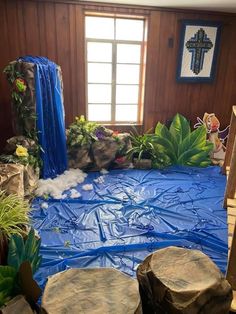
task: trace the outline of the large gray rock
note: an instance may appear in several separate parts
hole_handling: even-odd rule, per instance
[[[81,313],[96,314],[142,314],[141,304],[138,287],[138,282],[126,275],[112,268],[99,268],[97,269],[71,269],[57,274],[49,278],[42,298],[42,307],[46,310],[48,314],[77,314]]]
[[[231,287],[220,271],[210,258],[201,252],[196,250],[192,250],[174,247],[169,247],[157,251],[147,257],[139,266],[137,270],[137,277],[139,282],[143,308],[143,313],[173,314],[198,314],[225,314],[229,312],[232,296],[232,291]]]

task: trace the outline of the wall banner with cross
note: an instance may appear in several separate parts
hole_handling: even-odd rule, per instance
[[[219,48],[219,41],[221,24],[218,22],[213,22],[194,20],[182,20],[181,34],[180,37],[179,56],[177,74],[177,80],[184,82],[211,82],[214,80],[216,68],[217,60],[217,56]]]

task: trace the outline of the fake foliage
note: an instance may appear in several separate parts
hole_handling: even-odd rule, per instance
[[[166,154],[159,149],[155,143],[155,139],[153,135],[154,134],[147,134],[139,135],[137,131],[134,132],[136,133],[131,133],[130,139],[131,141],[132,148],[128,149],[127,156],[129,159],[136,158],[139,160],[144,159],[151,159],[153,168],[157,168],[161,169],[166,167],[170,165],[170,160]]]
[[[8,257],[7,261],[9,265],[5,266],[0,265],[0,307],[7,303],[10,299],[19,294],[25,294],[25,285],[30,282],[34,287],[36,284],[32,278],[26,278],[22,277],[22,272],[21,267],[26,268],[28,275],[29,273],[31,277],[38,269],[41,262],[41,256],[39,256],[40,239],[36,239],[34,229],[31,229],[25,241],[21,236],[16,234],[11,237],[9,242]],[[30,295],[25,295],[30,299],[33,297]],[[27,270],[28,266],[29,270]]]
[[[7,196],[3,191],[0,191],[0,242],[1,240],[1,235],[4,234],[8,238],[14,234],[18,235],[22,235],[22,226],[28,225],[29,221],[28,214],[30,209],[28,202],[24,200],[16,195],[11,194]]]
[[[13,105],[18,123],[22,129],[22,135],[32,140],[34,140],[37,147],[34,151],[34,153],[28,155],[27,158],[16,158],[20,156],[12,155],[2,155],[0,158],[1,161],[8,163],[20,163],[24,165],[30,164],[35,168],[41,168],[42,162],[40,156],[41,147],[38,143],[38,139],[37,134],[36,127],[34,127],[29,130],[29,124],[36,125],[37,116],[27,104],[25,101],[24,102],[28,89],[27,84],[22,74],[16,70],[14,62],[5,67],[4,71],[3,71],[6,75],[7,79],[12,87],[11,94]]]
[[[40,169],[42,165],[42,161],[40,157],[40,146],[36,144],[34,148],[26,149],[28,148],[21,146],[23,145],[17,145],[17,147],[14,153],[10,154],[4,154],[0,155],[0,160],[4,163],[12,163],[17,164],[28,165],[32,166],[35,170]]]
[[[211,161],[209,155],[213,148],[213,144],[207,140],[207,131],[204,125],[191,132],[190,125],[186,118],[179,114],[174,117],[169,129],[164,125],[160,123],[156,124],[154,139],[155,145],[157,145],[158,149],[165,153],[169,159],[171,164],[183,165],[192,166],[205,167],[211,164]]]
[[[31,108],[28,107],[24,101],[25,97],[26,97],[27,87],[26,81],[24,79],[23,75],[15,69],[15,64],[13,63],[5,67],[4,71],[3,71],[6,75],[9,82],[12,88],[11,95],[13,103],[17,118],[19,122],[19,125],[21,125],[23,131],[23,135],[32,139],[36,140],[37,138],[37,133],[35,129],[31,131],[28,130],[27,126],[27,122],[32,121],[35,125],[36,117],[36,116],[34,112],[32,112]]]
[[[99,126],[100,125],[94,122],[89,122],[85,120],[84,116],[79,117],[81,118],[77,117],[75,118],[75,122],[71,124],[67,132],[67,144],[69,148],[76,147],[78,147],[86,145],[90,145],[95,141],[99,139],[96,136],[95,132]]]

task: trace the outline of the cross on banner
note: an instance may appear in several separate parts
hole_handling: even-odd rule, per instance
[[[205,33],[204,29],[200,28],[195,35],[186,42],[186,47],[191,54],[192,52],[191,64],[190,68],[196,75],[199,74],[203,67],[204,57],[205,53],[206,53],[213,47],[213,43],[211,41],[207,36],[206,31]]]

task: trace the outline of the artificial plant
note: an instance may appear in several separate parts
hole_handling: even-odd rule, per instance
[[[213,148],[213,144],[207,140],[207,131],[204,125],[191,132],[190,124],[185,117],[177,113],[171,124],[169,129],[164,125],[159,122],[156,126],[155,130],[155,134],[153,137],[153,143],[157,146],[159,150],[166,154],[169,159],[171,164],[194,166],[203,167],[210,165],[211,161],[209,155]]]
[[[145,159],[151,159],[153,169],[154,168],[159,168],[159,169],[167,167],[170,163],[168,156],[166,156],[164,152],[160,150],[158,146],[155,143],[154,139],[153,134],[148,134],[148,133],[141,135],[140,136],[136,130],[135,131],[131,133],[130,138],[132,147],[127,151],[127,157],[130,159],[137,158],[138,160]]]
[[[10,84],[12,89],[11,94],[13,105],[16,115],[18,122],[22,129],[23,135],[36,141],[37,141],[36,121],[37,116],[27,105],[25,100],[27,96],[28,87],[25,79],[23,73],[19,72],[16,66],[16,63],[11,63],[7,66],[6,66],[3,72],[6,74],[7,79]],[[29,130],[28,126],[30,122],[35,126]]]
[[[7,238],[14,234],[20,235],[25,232],[22,229],[23,226],[28,225],[29,221],[28,214],[30,210],[28,202],[17,196],[12,194],[8,195],[3,191],[0,191],[0,239],[3,233]]]
[[[37,301],[34,299],[36,293],[36,300],[40,293],[40,290],[36,283],[32,278],[33,274],[37,271],[41,262],[41,256],[39,255],[40,239],[36,238],[35,233],[32,227],[25,241],[21,235],[15,234],[10,237],[7,262],[9,264],[6,266],[0,266],[0,307],[7,303],[10,299],[19,294],[27,294],[26,297],[30,300]],[[30,283],[32,287],[27,287],[27,283]],[[23,278],[26,273],[28,278]],[[31,291],[33,286],[35,291]]]
[[[85,120],[84,116],[83,115],[75,118],[75,122],[72,123],[67,131],[67,144],[69,148],[78,147],[85,145],[90,145],[95,141],[99,139],[96,135],[96,131],[100,126],[100,125],[94,122],[90,122]]]
[[[4,163],[12,163],[17,164],[28,165],[32,166],[35,170],[40,169],[42,164],[41,158],[39,156],[39,149],[40,149],[38,145],[36,145],[36,149],[29,149],[29,151],[26,147],[17,144],[16,147],[15,151],[11,154],[1,154],[0,156],[0,160]]]

